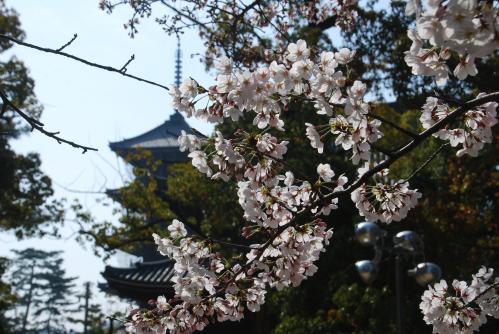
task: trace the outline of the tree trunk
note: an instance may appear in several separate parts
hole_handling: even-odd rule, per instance
[[[46,330],[46,334],[50,334],[50,330],[51,330],[50,326],[50,322],[51,318],[52,315],[50,314],[47,320]]]
[[[88,319],[89,307],[90,289],[90,283],[88,282],[84,285],[86,285],[85,302],[85,306],[84,323],[84,334],[88,334],[87,325],[88,327]]]
[[[114,324],[114,320],[111,318],[109,318],[109,325],[108,334],[112,334],[114,330],[113,326]]]
[[[35,261],[33,261],[33,264],[31,268],[31,272],[30,276],[29,285],[28,297],[26,305],[26,310],[23,318],[22,329],[22,333],[26,333],[27,322],[29,313],[30,305],[32,300],[33,286],[34,275]]]

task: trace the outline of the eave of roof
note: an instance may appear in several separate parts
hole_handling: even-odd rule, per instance
[[[205,137],[198,131],[190,127],[181,114],[176,111],[169,119],[162,124],[144,133],[134,137],[115,142],[110,142],[109,145],[112,150],[127,149],[131,149],[140,147],[147,148],[157,148],[178,147],[179,145],[177,140],[182,130],[190,134]]]
[[[119,268],[110,266],[106,266],[104,272],[102,272],[102,276],[108,281],[119,282],[136,286],[147,285],[148,287],[157,285],[158,286],[166,286],[171,285],[170,280],[174,272],[173,270],[174,262],[168,258],[164,260],[147,262],[135,264],[135,267],[127,268]]]

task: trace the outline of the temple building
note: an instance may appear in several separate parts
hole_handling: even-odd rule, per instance
[[[107,292],[113,292],[122,297],[130,298],[141,304],[146,303],[148,299],[154,298],[171,288],[169,281],[172,275],[173,264],[171,260],[166,259],[157,252],[155,247],[144,247],[135,255],[143,258],[143,262],[139,262],[128,268],[120,268],[107,266],[102,274],[108,285]],[[188,161],[187,152],[180,152],[177,139],[182,130],[190,134],[204,136],[189,126],[181,114],[176,111],[168,120],[157,127],[145,133],[135,137],[117,142],[110,143],[110,148],[118,155],[124,159],[131,154],[137,153],[137,150],[144,149],[151,151],[154,160],[161,163],[154,176],[160,180],[164,180],[168,175],[168,167],[172,164]],[[136,167],[143,167],[144,162],[139,160],[131,160],[130,163]],[[112,197],[115,190],[109,190],[108,194]]]
[[[163,295],[172,290],[170,280],[173,274],[173,265],[172,261],[159,254],[153,245],[141,247],[134,255],[143,259],[125,268],[106,266],[102,275],[107,282],[100,287],[108,293],[115,294],[122,298],[132,299],[140,305],[145,305],[149,299],[154,299],[159,295]],[[179,150],[178,138],[182,131],[198,136],[204,137],[201,133],[190,127],[178,110],[174,112],[167,121],[153,129],[135,137],[116,142],[111,142],[109,146],[113,152],[135,167],[145,167],[145,161],[138,159],[128,160],[129,155],[137,154],[142,150],[151,151],[154,161],[160,161],[160,165],[155,171],[154,177],[159,181],[167,179],[169,166],[173,164],[189,161],[188,152],[183,152]],[[181,78],[181,56],[180,45],[178,45],[176,61],[175,84],[179,86]],[[110,189],[106,193],[119,201],[119,190]],[[166,185],[166,182],[158,182],[158,184]]]

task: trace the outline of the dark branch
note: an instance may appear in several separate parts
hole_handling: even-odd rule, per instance
[[[126,73],[127,69],[127,67],[135,58],[134,54],[132,54],[132,56],[130,58],[120,70],[120,72]]]
[[[75,33],[72,39],[68,42],[58,49],[55,51],[59,52],[63,50],[74,42],[78,36],[76,33]]]
[[[322,31],[324,31],[336,25],[336,18],[335,16],[331,16],[326,19],[320,22],[315,24],[312,24],[308,27],[313,28],[317,28],[321,30]]]
[[[164,0],[160,0],[161,3],[168,8],[173,11],[178,15],[185,18],[193,23],[198,26],[202,28],[207,31],[211,30],[210,29],[205,23],[203,23],[194,17],[186,14],[183,12],[179,10],[174,6],[169,4],[165,1]]]
[[[125,246],[139,242],[143,242],[152,241],[151,237],[141,237],[122,240],[116,244],[112,245],[105,245],[100,241],[100,237],[96,234],[88,230],[84,230],[82,224],[78,223],[81,229],[78,232],[78,234],[88,236],[92,238],[97,246],[95,247],[100,247],[103,251],[108,253],[120,249]]]
[[[483,296],[491,290],[499,287],[499,283],[498,282],[494,282],[488,287],[474,298],[474,299],[459,307],[459,309],[463,309],[469,306],[470,304],[478,302],[476,301]]]
[[[435,94],[432,96],[438,99],[443,100],[450,103],[453,103],[459,106],[462,106],[463,104],[462,102],[453,98],[446,96],[443,95],[434,90],[433,93]]]
[[[414,137],[415,139],[418,135],[408,130],[401,127],[389,120],[381,116],[375,114],[371,112],[368,113],[369,116],[382,122],[405,134],[414,139]]]
[[[0,112],[0,118],[3,117],[3,116],[7,110],[7,105],[6,103],[2,103],[2,106]]]
[[[427,160],[422,163],[410,176],[405,179],[405,181],[409,181],[410,180],[428,165],[443,149],[445,147],[449,145],[449,143],[445,143],[447,144],[443,144],[429,156]]]
[[[372,144],[371,146],[372,148],[373,149],[379,152],[385,154],[383,155],[390,156],[391,154],[391,152],[381,147],[380,147],[377,145]]]
[[[82,63],[89,66],[94,67],[108,71],[117,73],[126,77],[158,87],[159,87],[168,91],[169,88],[161,84],[126,73],[125,72],[113,67],[103,65],[86,60],[70,54],[53,49],[38,46],[33,44],[27,43],[6,35],[0,33],[0,38],[8,40],[14,43],[40,51],[48,53],[56,54]]]
[[[2,109],[9,107],[16,113],[20,116],[32,127],[32,131],[36,130],[49,137],[55,140],[60,144],[63,143],[71,146],[78,149],[82,149],[83,153],[85,153],[90,150],[97,151],[97,149],[95,148],[84,146],[71,141],[65,139],[58,136],[59,132],[50,132],[44,129],[44,124],[28,115],[15,106],[1,90],[0,92],[0,97],[3,103]]]

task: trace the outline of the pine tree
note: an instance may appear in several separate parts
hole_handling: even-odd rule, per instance
[[[83,328],[83,334],[104,334],[105,321],[105,317],[101,309],[100,305],[96,303],[92,303],[92,284],[89,282],[85,282],[85,287],[83,292],[77,295],[78,299],[78,306],[74,312],[78,312],[78,316],[75,318],[69,318],[69,321],[74,324],[82,324]]]
[[[26,333],[43,330],[47,334],[63,333],[65,322],[67,318],[67,313],[72,311],[70,306],[74,304],[73,291],[75,277],[66,277],[66,272],[62,267],[63,261],[61,257],[62,251],[52,251],[48,252],[32,248],[19,251],[13,251],[16,255],[13,264],[14,268],[11,277],[11,281],[16,282],[15,293],[20,297],[17,306],[21,315],[15,325],[17,332]]]

